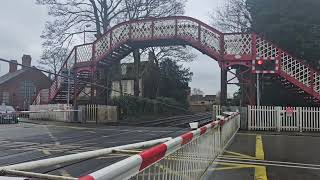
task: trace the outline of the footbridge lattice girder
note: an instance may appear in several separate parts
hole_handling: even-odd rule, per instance
[[[63,74],[64,69],[72,68],[77,72],[84,71],[95,72],[97,65],[101,62],[113,61],[120,60],[133,51],[137,47],[163,46],[176,45],[189,45],[197,49],[203,53],[218,61],[222,68],[234,65],[244,65],[252,68],[252,73],[256,73],[252,66],[253,62],[256,58],[275,59],[279,62],[277,69],[274,73],[289,82],[293,84],[318,101],[320,101],[320,73],[306,64],[301,60],[291,55],[264,38],[253,33],[223,33],[204,23],[191,17],[177,16],[173,17],[155,18],[125,22],[118,24],[112,28],[93,43],[75,46],[67,58],[58,74]],[[53,101],[59,92],[63,81],[63,77],[56,77],[55,80],[49,90],[49,102]],[[41,102],[41,93],[40,92],[34,104]]]

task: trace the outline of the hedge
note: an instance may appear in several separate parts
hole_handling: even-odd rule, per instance
[[[130,117],[139,117],[147,115],[172,115],[181,114],[187,111],[187,105],[180,104],[180,103],[171,98],[157,97],[159,98],[154,99],[150,99],[141,97],[129,96],[122,96],[118,97],[114,97],[112,101],[112,105],[117,106],[119,107],[121,120]]]

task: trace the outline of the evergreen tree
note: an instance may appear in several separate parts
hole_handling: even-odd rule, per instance
[[[176,62],[169,59],[166,59],[160,63],[160,80],[159,95],[162,97],[167,97],[176,99],[179,103],[187,104],[187,96],[189,95],[190,91],[188,84],[191,81],[193,73],[187,68],[183,68],[183,66],[182,65],[178,65]]]

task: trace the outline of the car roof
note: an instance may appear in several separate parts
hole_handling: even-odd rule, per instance
[[[12,110],[16,110],[11,106],[3,105],[0,105],[0,111]]]

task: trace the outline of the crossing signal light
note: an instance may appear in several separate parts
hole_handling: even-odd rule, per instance
[[[257,63],[259,65],[263,65],[264,61],[263,63],[263,60],[258,60]]]
[[[260,59],[256,60],[256,64],[255,62],[256,66],[255,67],[256,71],[275,71],[276,69],[276,60],[265,60]]]

